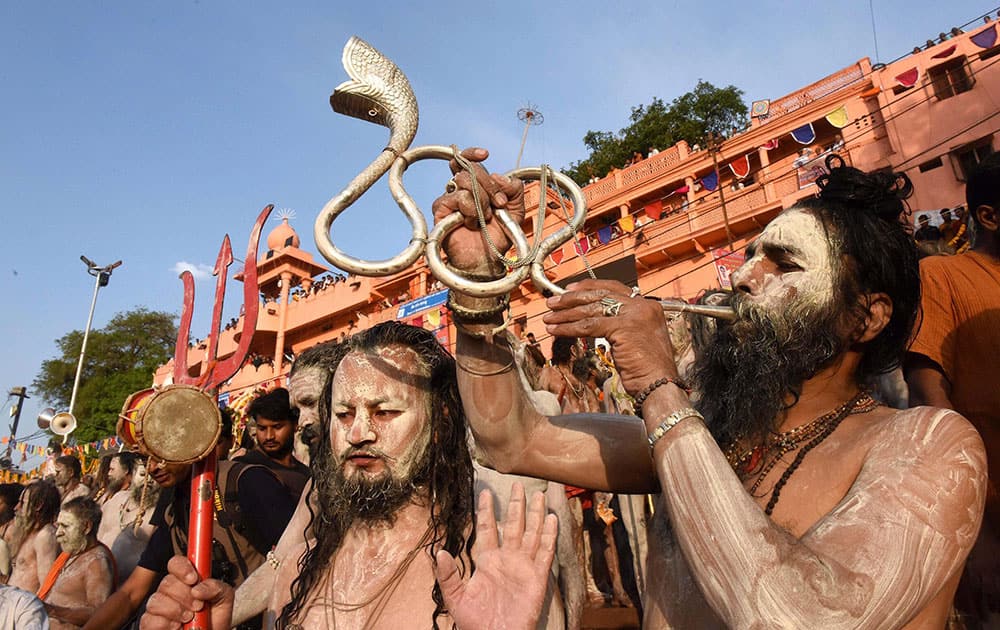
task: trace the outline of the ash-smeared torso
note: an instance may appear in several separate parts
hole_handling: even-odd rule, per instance
[[[718,489],[690,483],[700,477],[675,467],[671,489],[685,513],[672,515],[690,524],[714,522],[714,535],[682,535],[665,519],[670,510],[660,496],[648,555],[645,628],[722,628],[729,624],[739,627],[809,627],[840,628],[879,627],[942,628],[948,615],[962,562],[979,527],[984,489],[982,444],[966,421],[950,411],[922,408],[899,412],[881,407],[872,413],[849,417],[831,436],[809,453],[782,490],[771,520],[783,530],[761,529],[722,502],[711,505],[702,498]],[[691,431],[667,447],[666,459],[674,448],[684,448],[690,456],[701,449],[716,466],[721,457]],[[794,457],[792,452],[764,478],[753,499],[763,509],[776,482]],[[745,480],[742,497],[726,489],[734,506],[744,501],[756,477]],[[698,457],[684,457],[689,466],[697,466]]]
[[[402,510],[392,527],[352,527],[329,563],[329,567],[308,599],[303,615],[295,621],[304,628],[315,629],[359,630],[369,628],[432,628],[435,605],[432,594],[435,582],[431,555],[427,546],[429,514],[426,508],[410,505]],[[295,563],[283,562],[279,570],[268,614],[271,622],[290,598],[291,584],[297,574]],[[451,628],[451,618],[444,614],[436,619],[440,628]],[[297,558],[305,548],[304,543],[288,555]]]
[[[37,531],[27,535],[21,543],[13,563],[12,570],[8,585],[15,586],[29,592],[37,592],[45,575],[59,553],[59,547],[55,537],[55,528],[51,525],[46,525]]]
[[[99,544],[69,559],[64,566],[45,601],[52,605],[92,612],[112,594],[116,586],[113,582],[113,561],[108,549]],[[67,630],[81,627],[59,619],[55,616],[50,616],[52,630]]]

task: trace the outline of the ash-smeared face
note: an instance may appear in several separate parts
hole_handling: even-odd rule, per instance
[[[343,358],[334,376],[332,389],[330,438],[333,452],[343,468],[343,477],[372,479],[390,476],[395,479],[408,479],[420,463],[429,445],[431,432],[429,379],[415,352],[403,346],[388,346],[370,354],[353,352]]]
[[[769,223],[760,236],[747,249],[745,263],[732,273],[733,286],[742,297],[736,302],[746,302],[766,311],[774,312],[792,305],[814,309],[827,307],[832,300],[837,269],[829,236],[821,221],[809,211],[793,208],[782,213]]]
[[[291,406],[298,409],[299,413],[298,429],[316,424],[318,420],[317,408],[327,373],[324,369],[318,366],[308,366],[296,371],[289,380],[287,387]]]
[[[89,524],[71,512],[64,509],[59,514],[56,523],[56,538],[62,550],[72,555],[85,549],[87,545],[87,535],[89,531]]]

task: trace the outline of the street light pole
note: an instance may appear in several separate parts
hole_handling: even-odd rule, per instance
[[[123,263],[120,261],[101,267],[86,257],[81,255],[81,259],[88,267],[88,273],[95,277],[95,285],[91,304],[82,344],[68,411],[72,415],[78,390],[86,348],[96,304],[99,288],[108,284],[112,271]]]

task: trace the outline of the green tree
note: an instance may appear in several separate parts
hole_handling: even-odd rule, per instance
[[[683,139],[691,145],[701,143],[708,132],[727,137],[733,128],[740,129],[746,126],[748,109],[742,98],[743,91],[733,86],[718,88],[708,82],[700,80],[693,90],[676,98],[668,106],[661,98],[654,98],[650,104],[631,107],[630,124],[616,133],[607,131],[588,131],[582,140],[591,152],[586,159],[572,163],[562,171],[583,186],[592,176],[604,177],[612,168],[622,168],[636,151],[645,155],[650,147],[664,149]]]
[[[115,315],[104,328],[90,332],[74,410],[79,425],[73,436],[79,442],[87,442],[114,435],[118,415],[127,395],[150,386],[154,371],[172,356],[177,333],[174,314],[138,308]],[[83,336],[83,331],[73,330],[56,340],[58,352],[56,357],[44,361],[32,387],[45,402],[60,411],[68,410]]]

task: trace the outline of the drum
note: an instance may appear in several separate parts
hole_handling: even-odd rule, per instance
[[[175,384],[163,387],[144,390],[132,394],[125,402],[117,424],[117,433],[124,442],[145,454],[168,463],[191,463],[204,458],[216,445],[221,433],[222,423],[220,411],[214,399],[198,388],[186,385]]]

